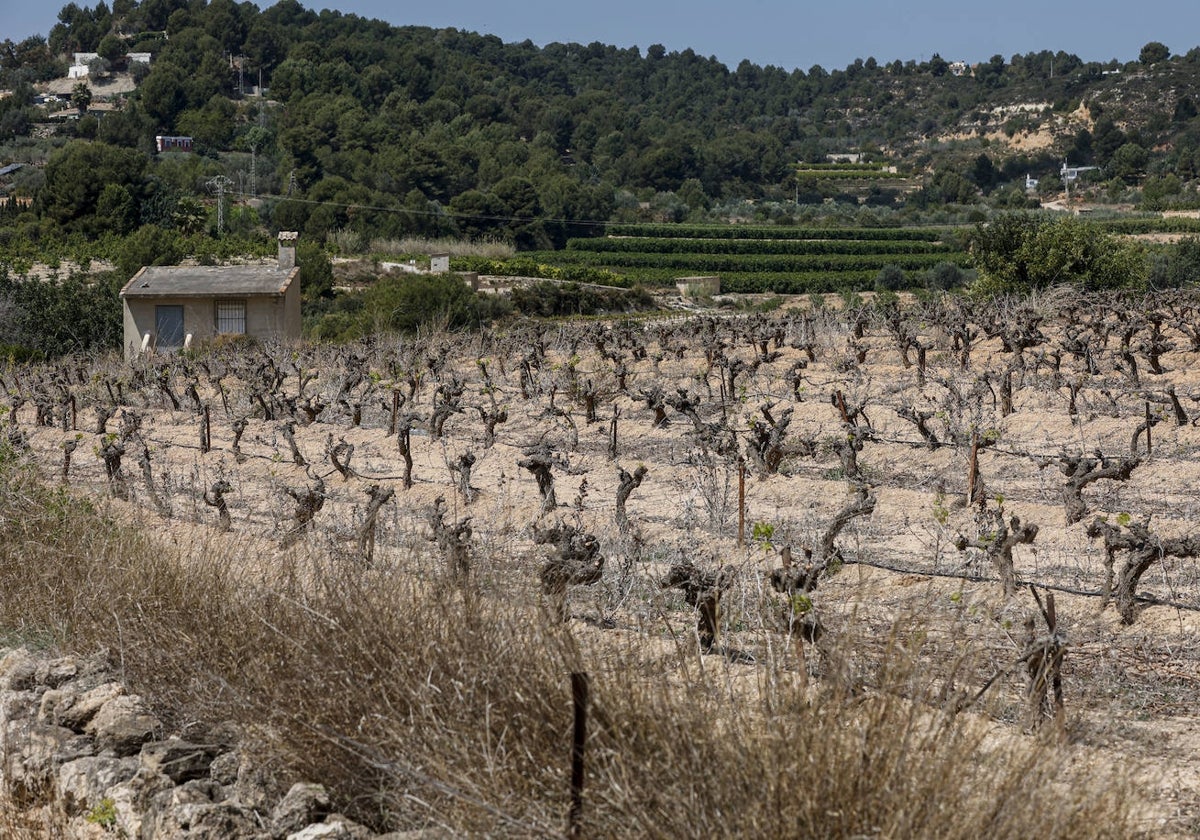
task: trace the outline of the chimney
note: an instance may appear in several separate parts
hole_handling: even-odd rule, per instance
[[[298,232],[292,231],[280,231],[278,235],[278,269],[285,271],[289,271],[296,267],[296,244],[298,237]]]

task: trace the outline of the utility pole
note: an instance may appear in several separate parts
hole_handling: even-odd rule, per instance
[[[209,179],[205,185],[217,192],[217,232],[219,237],[223,234],[224,222],[224,194],[226,189],[231,186],[233,182],[227,177],[223,175],[219,175]]]

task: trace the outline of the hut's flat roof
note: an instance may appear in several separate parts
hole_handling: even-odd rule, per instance
[[[209,297],[283,295],[298,273],[298,268],[283,270],[274,265],[237,265],[233,266],[162,266],[144,267],[127,283],[120,293],[121,297]]]

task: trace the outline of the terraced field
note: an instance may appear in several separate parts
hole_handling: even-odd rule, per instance
[[[721,276],[723,292],[796,294],[871,289],[881,268],[894,265],[908,274],[924,272],[945,261],[967,268],[971,258],[954,240],[951,228],[811,228],[767,226],[627,225],[610,225],[606,237],[571,239],[563,251],[528,253],[511,262],[465,258],[453,260],[452,269],[490,274],[530,273],[535,276],[619,285],[667,286],[680,277],[701,274]],[[920,285],[919,278],[912,278],[912,285]]]

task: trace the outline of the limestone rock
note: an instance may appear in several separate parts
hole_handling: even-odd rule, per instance
[[[285,840],[353,840],[353,836],[342,823],[319,823],[309,825],[302,829],[287,835]]]
[[[55,779],[56,768],[61,762],[60,754],[65,746],[76,736],[69,729],[23,721],[10,722],[2,736],[5,747],[2,778],[8,790],[19,798],[34,797],[51,788]]]
[[[274,836],[281,838],[322,820],[331,812],[331,802],[327,791],[323,785],[307,783],[296,783],[288,791],[271,812],[271,826]]]
[[[56,835],[82,840],[121,836],[136,840],[338,840],[374,840],[371,830],[338,814],[331,814],[330,796],[321,785],[296,784],[279,800],[281,786],[273,762],[262,758],[234,724],[196,725],[163,741],[162,725],[137,696],[127,695],[123,686],[111,680],[102,659],[40,657],[23,650],[0,650],[0,788],[35,807],[54,810]]]
[[[107,682],[81,691],[75,684],[71,683],[47,691],[42,698],[38,715],[43,722],[67,727],[76,732],[83,732],[102,707],[111,700],[124,694],[124,688],[116,682]]]
[[[69,815],[79,815],[98,805],[104,798],[109,789],[132,778],[138,770],[137,762],[130,759],[120,759],[109,757],[85,757],[64,763],[59,767],[57,776],[59,797],[64,808]]]
[[[26,691],[34,689],[36,685],[37,660],[24,648],[17,648],[6,651],[0,659],[0,690]]]
[[[56,688],[80,675],[81,667],[79,660],[73,657],[62,657],[56,659],[39,662],[36,667],[35,676],[36,684],[46,686],[50,688]]]
[[[215,745],[197,745],[174,737],[165,741],[148,742],[142,745],[140,756],[141,762],[147,769],[165,774],[178,784],[191,780],[208,777],[214,759],[221,748]]]
[[[120,758],[136,754],[144,743],[152,739],[161,728],[161,722],[144,707],[139,697],[132,695],[120,695],[107,701],[87,724],[84,731],[93,736],[99,750],[110,750]]]
[[[215,757],[210,766],[210,776],[214,781],[224,785],[233,785],[237,780],[241,761],[238,753],[231,750]]]
[[[256,813],[243,806],[231,803],[197,803],[178,805],[156,815],[150,836],[157,840],[267,840],[272,835],[259,829]]]
[[[107,797],[112,801],[117,817],[116,825],[122,835],[131,838],[143,838],[143,823],[147,821],[147,815],[156,799],[162,793],[171,791],[173,784],[169,778],[162,774],[147,772],[144,768],[140,768],[132,778],[107,790]]]

